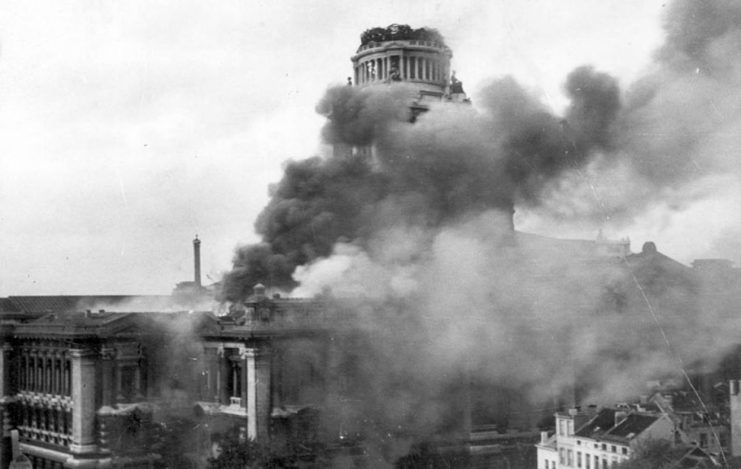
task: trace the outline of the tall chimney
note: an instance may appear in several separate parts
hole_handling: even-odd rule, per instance
[[[193,241],[194,257],[194,280],[196,287],[200,288],[202,286],[201,282],[200,261],[200,241],[198,238],[198,234]]]

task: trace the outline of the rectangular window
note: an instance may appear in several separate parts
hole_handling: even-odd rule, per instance
[[[585,469],[590,469],[591,465],[591,460],[589,454],[585,454]]]
[[[628,451],[627,447],[623,447],[622,449],[622,453],[623,455],[627,455]]]
[[[603,458],[602,461],[602,469],[608,469],[608,460],[605,458]]]
[[[573,450],[569,449],[567,452],[567,465],[569,466],[573,466]]]
[[[608,450],[607,449],[607,445],[603,443],[601,446],[601,449],[604,451]]]
[[[547,460],[545,460],[545,464],[544,469],[549,469],[549,461]]]
[[[578,468],[581,468],[582,466],[582,454],[581,452],[577,452],[576,455],[576,463]]]
[[[565,450],[562,448],[560,448],[559,451],[559,462],[561,465],[565,465]]]
[[[616,447],[615,445],[611,445],[611,451],[612,453],[616,453],[617,451]]]

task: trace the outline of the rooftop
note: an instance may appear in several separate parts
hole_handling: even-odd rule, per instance
[[[602,409],[597,414],[597,415],[576,431],[575,435],[579,437],[593,438],[597,438],[613,427],[615,419],[615,409]]]
[[[83,311],[90,309],[112,309],[112,307],[126,307],[131,303],[161,303],[173,301],[169,295],[36,295],[32,296],[10,296],[6,298],[0,298],[0,312],[19,313],[37,313]]]
[[[646,430],[658,420],[660,416],[647,414],[631,413],[624,419],[604,434],[602,438],[604,439],[622,441],[629,441]]]

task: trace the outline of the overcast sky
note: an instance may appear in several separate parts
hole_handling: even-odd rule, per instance
[[[442,2],[426,1],[231,1],[207,2],[99,1],[37,2],[5,0],[0,8],[0,295],[168,293],[177,281],[192,279],[192,237],[197,233],[202,240],[204,282],[214,281],[229,267],[235,245],[256,241],[252,223],[267,199],[267,185],[280,179],[282,161],[311,156],[319,151],[318,131],[323,121],[313,110],[328,85],[342,83],[351,72],[350,58],[359,44],[359,33],[370,27],[401,23],[438,28],[454,52],[453,65],[475,103],[476,91],[489,78],[512,74],[557,112],[566,104],[560,88],[567,73],[576,66],[589,63],[629,84],[648,66],[652,51],[661,43],[663,2],[643,0],[497,1]],[[698,245],[696,224],[685,218],[652,220],[611,235],[630,236],[636,251],[647,238],[656,241],[660,249],[684,262],[706,255],[717,255],[709,239]],[[722,228],[724,206],[700,207],[696,209]],[[594,237],[595,233],[550,226],[547,234]],[[526,228],[546,229],[535,220],[522,220]]]

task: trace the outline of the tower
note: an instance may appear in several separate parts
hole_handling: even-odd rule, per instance
[[[201,277],[200,254],[200,246],[201,242],[196,234],[193,241],[194,257],[194,284],[197,289],[201,288]]]

